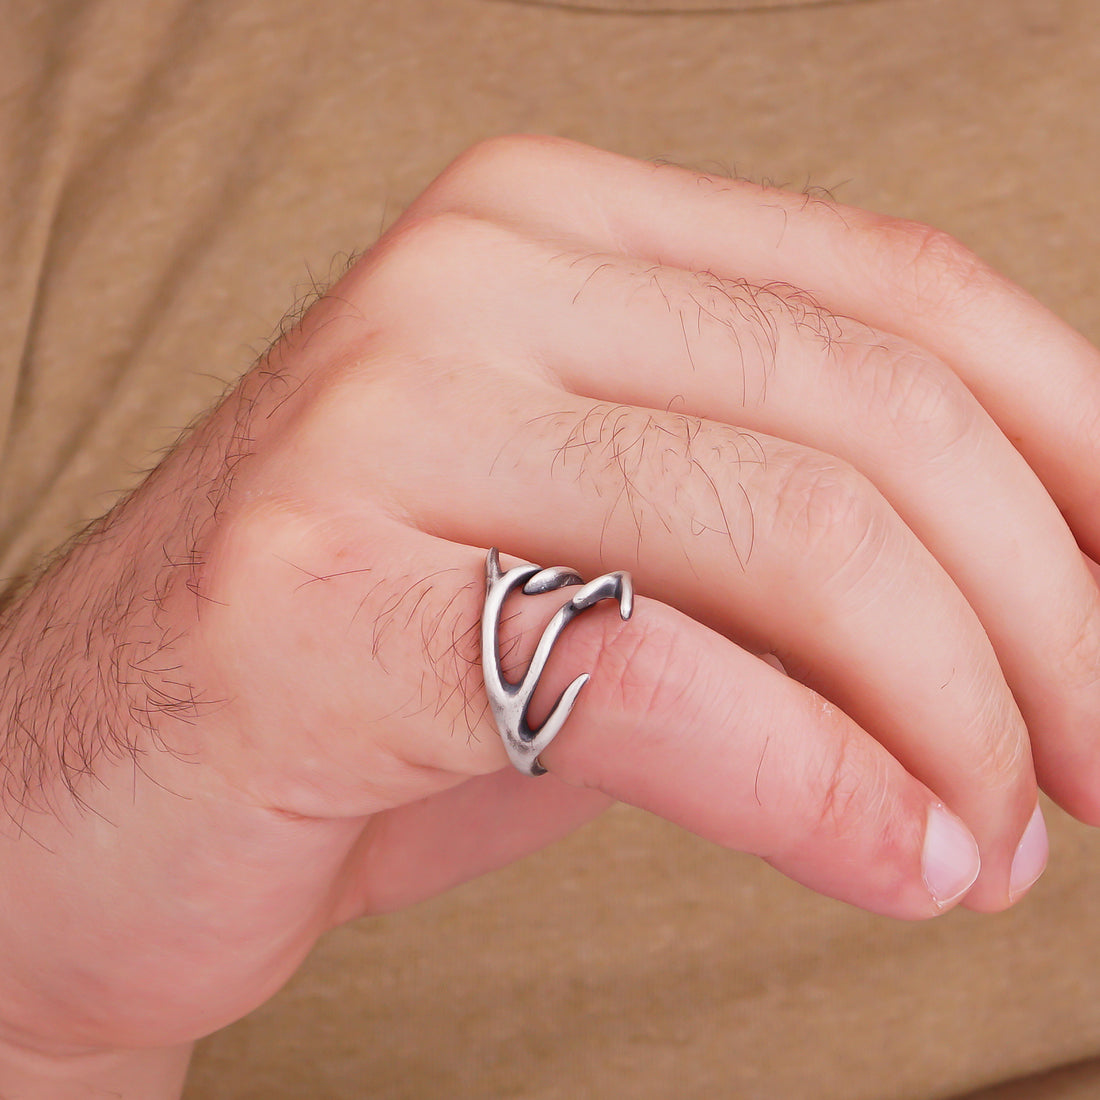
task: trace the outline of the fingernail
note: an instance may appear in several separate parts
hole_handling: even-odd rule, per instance
[[[1040,807],[1037,805],[1016,850],[1010,873],[1010,900],[1014,901],[1031,887],[1038,879],[1046,867],[1049,847],[1047,831]]]
[[[924,881],[937,905],[942,908],[948,906],[968,891],[978,877],[981,865],[978,847],[971,833],[961,821],[941,804],[934,804],[929,811],[922,856],[922,866]]]

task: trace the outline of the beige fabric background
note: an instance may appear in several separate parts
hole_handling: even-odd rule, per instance
[[[1100,5],[1093,0],[872,0],[809,4],[609,0],[605,14],[510,0],[27,0],[7,0],[0,23],[0,356],[0,575],[14,576],[108,504],[259,351],[294,295],[328,274],[334,254],[366,246],[456,153],[483,136],[517,130],[558,133],[623,152],[835,189],[843,200],[947,227],[1095,339],[1100,338],[1096,283],[1100,250]],[[1025,905],[993,919],[959,913],[919,927],[888,922],[809,895],[748,858],[721,851],[623,807],[548,852],[400,916],[361,922],[330,935],[284,992],[258,1013],[200,1046],[187,1099],[672,1097],[813,1100],[932,1100],[1015,1079],[985,1100],[1100,1096],[1100,943],[1100,837],[1052,812],[1053,866]]]

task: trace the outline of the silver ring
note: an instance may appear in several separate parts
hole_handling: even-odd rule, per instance
[[[502,574],[497,548],[489,549],[486,562],[486,592],[481,627],[482,666],[490,708],[511,762],[522,773],[537,776],[546,772],[538,757],[561,729],[590,674],[584,673],[573,680],[560,696],[543,724],[535,730],[527,722],[527,710],[554,645],[564,628],[581,613],[604,599],[618,599],[621,619],[628,620],[633,612],[633,589],[630,574],[621,570],[605,574],[586,584],[574,570],[564,567],[520,566]],[[499,624],[505,600],[518,587],[527,595],[549,592],[569,585],[584,585],[557,612],[543,631],[530,665],[520,682],[506,680],[500,661]]]

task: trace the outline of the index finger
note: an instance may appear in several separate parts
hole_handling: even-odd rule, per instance
[[[608,607],[587,612],[563,635],[534,700],[543,713],[579,670],[591,675],[560,735],[541,754],[545,766],[557,779],[598,790],[663,817],[724,846],[756,854],[804,885],[875,912],[908,919],[932,916],[958,901],[972,885],[979,871],[978,847],[963,823],[848,716],[815,693],[691,618],[657,601],[639,597],[634,616],[626,623]],[[511,632],[535,625],[534,613],[517,610]]]

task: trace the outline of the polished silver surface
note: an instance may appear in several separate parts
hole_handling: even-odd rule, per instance
[[[502,574],[497,548],[488,551],[486,566],[486,593],[481,626],[482,666],[491,711],[512,764],[523,773],[537,776],[546,773],[538,756],[560,731],[589,675],[585,673],[575,678],[562,693],[542,725],[535,730],[527,723],[527,710],[554,645],[564,628],[581,613],[604,599],[618,599],[621,619],[629,620],[633,609],[633,591],[630,573],[621,571],[605,574],[586,584],[576,572],[565,567],[520,566]],[[508,596],[519,587],[528,596],[578,584],[584,585],[556,613],[544,629],[529,667],[520,682],[505,679],[500,660],[499,625],[504,604]]]

